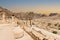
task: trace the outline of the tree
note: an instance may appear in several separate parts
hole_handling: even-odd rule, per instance
[[[27,16],[27,18],[30,22],[30,25],[32,25],[31,19],[32,20],[34,16],[34,13],[33,12],[29,12]]]

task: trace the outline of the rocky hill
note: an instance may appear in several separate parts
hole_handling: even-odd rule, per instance
[[[53,19],[53,16],[60,16],[60,14],[56,13],[50,13],[49,16],[48,16],[44,14],[38,14],[33,12],[29,12],[23,13],[25,12],[18,13],[14,13],[9,10],[5,8],[0,7],[0,15],[2,15],[2,12],[5,12],[6,17],[9,17],[14,15],[14,16],[19,19],[28,20],[26,19],[30,17],[28,16],[32,16],[29,18],[36,19],[43,17],[47,17],[45,18],[49,17],[52,17]]]

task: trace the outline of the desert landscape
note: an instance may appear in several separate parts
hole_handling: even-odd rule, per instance
[[[9,10],[5,8],[0,7],[0,40],[60,40],[60,14],[56,13],[50,13],[49,15],[41,14],[37,14],[32,12],[26,13],[14,13]]]
[[[60,0],[0,0],[0,40],[60,40]]]

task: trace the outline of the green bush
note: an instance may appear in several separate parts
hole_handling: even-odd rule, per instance
[[[47,40],[49,39],[43,38],[43,40]]]
[[[60,27],[60,24],[57,26]]]
[[[57,24],[53,24],[56,26],[57,26]]]
[[[60,30],[60,28],[57,29]]]
[[[52,33],[57,34],[57,31],[53,31]]]
[[[52,25],[50,24],[52,23],[48,23],[48,26]]]

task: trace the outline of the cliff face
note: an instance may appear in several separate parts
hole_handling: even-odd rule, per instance
[[[0,7],[0,13],[2,16],[3,12],[4,12],[6,16],[11,16],[13,14],[10,10]]]

